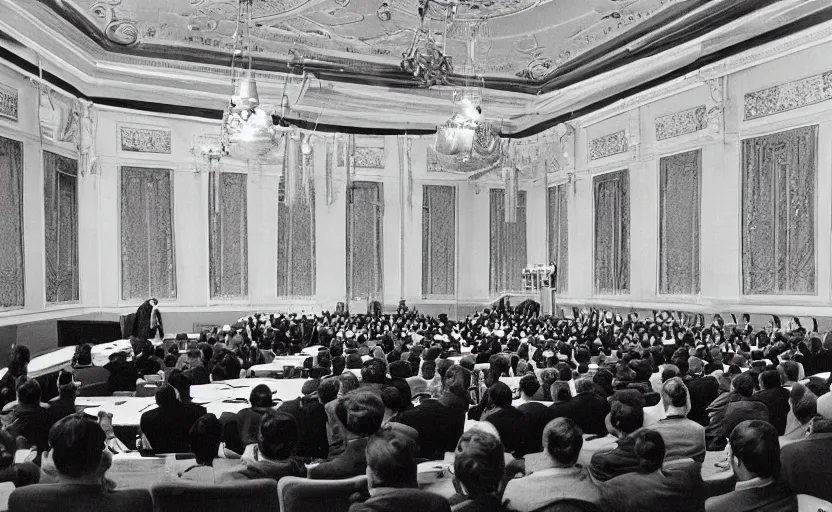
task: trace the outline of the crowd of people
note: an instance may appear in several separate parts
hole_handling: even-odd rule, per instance
[[[540,316],[533,302],[513,308],[503,305],[454,321],[443,315],[432,317],[409,310],[403,303],[394,314],[253,315],[203,333],[181,353],[174,346],[167,352],[143,338],[134,339],[134,358],[115,353],[106,367],[108,391],[136,391],[149,374],[165,376],[155,392],[156,408],[142,413],[138,449],[152,453],[193,453],[193,463],[175,477],[198,486],[265,478],[277,481],[288,476],[327,480],[367,476],[367,492],[353,497],[352,512],[448,511],[479,512],[500,511],[533,512],[559,502],[580,510],[796,511],[798,493],[832,502],[832,489],[823,483],[832,466],[824,454],[832,452],[832,379],[816,376],[832,369],[832,335],[823,336],[793,320],[782,326],[778,317],[756,330],[745,316],[741,319],[656,312],[645,317],[575,309],[571,318]],[[92,502],[103,509],[153,510],[149,492],[113,490],[107,475],[113,452],[125,449],[104,412],[96,418],[73,412],[80,373],[91,366],[88,345],[77,352],[73,371],[60,375],[60,396],[43,405],[39,383],[25,375],[30,352],[18,346],[0,386],[0,400],[6,401],[0,432],[0,479],[17,485],[9,503],[11,511],[74,510]],[[251,366],[317,347],[302,363],[308,377],[298,399],[276,403],[268,385],[254,386],[245,409],[216,417],[191,400],[190,386],[243,377]],[[446,495],[419,486],[416,464],[426,461],[446,462],[454,490]],[[708,451],[721,453],[717,463],[733,477],[713,483],[701,477]]]

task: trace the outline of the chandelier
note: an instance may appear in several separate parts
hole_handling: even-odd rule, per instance
[[[276,128],[273,123],[272,116],[260,107],[260,101],[254,72],[252,68],[252,56],[253,52],[250,34],[253,0],[238,0],[237,26],[234,35],[234,47],[231,66],[232,82],[232,95],[223,117],[222,132],[222,144],[224,153],[242,160],[250,160],[263,157],[274,149]]]
[[[419,14],[420,18],[419,28],[415,29],[411,44],[406,52],[402,54],[401,69],[411,74],[429,88],[435,85],[443,85],[448,83],[448,77],[453,72],[452,58],[445,54],[445,43],[444,36],[441,48],[434,38],[429,26],[425,21],[430,5],[430,0],[420,0]],[[444,15],[445,19],[445,33],[447,30],[447,23],[448,9],[446,6]]]

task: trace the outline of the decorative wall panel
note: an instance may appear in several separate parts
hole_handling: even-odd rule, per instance
[[[626,152],[628,149],[628,143],[625,130],[616,133],[597,138],[590,141],[589,146],[589,150],[590,160],[594,160]]]
[[[423,186],[422,227],[422,293],[424,297],[433,296],[453,296],[455,292],[455,251],[456,209],[455,186]]]
[[[594,255],[595,289],[598,294],[621,294],[629,292],[629,219],[630,221],[628,170],[622,170],[594,177],[595,228]]]
[[[759,91],[746,94],[744,98],[744,106],[745,120],[751,120],[776,114],[827,100],[832,99],[832,70],[822,74],[775,86]]]
[[[209,176],[209,216],[210,290],[212,298],[231,297],[245,297],[248,293],[247,175],[227,172],[212,172]],[[219,190],[214,189],[219,181]]]
[[[18,120],[19,98],[17,89],[12,88],[4,85],[0,85],[0,117],[16,121]]]
[[[309,180],[310,193],[306,195],[303,177],[301,143],[290,138],[286,148],[287,155],[283,178],[287,188],[286,200],[278,203],[278,251],[277,292],[278,296],[287,297],[293,296],[314,297],[316,288],[315,215],[315,199],[314,180]],[[315,158],[309,158],[310,162],[314,162]]]
[[[742,216],[743,238],[742,254],[743,270],[743,292],[748,295],[765,294],[815,294],[816,288],[815,220],[816,215],[815,188],[817,169],[817,126],[811,126],[742,141],[742,148]]]
[[[348,225],[347,252],[348,283],[351,299],[381,300],[383,295],[383,251],[382,236],[383,214],[383,192],[382,183],[355,181],[349,191],[350,199]]]
[[[706,106],[702,105],[694,108],[659,117],[655,119],[656,139],[660,141],[679,136],[696,132],[704,129],[708,126],[707,111]]]
[[[356,137],[354,150],[355,164],[355,168],[368,168],[383,169],[385,166],[385,141],[384,137]]]
[[[122,300],[145,300],[152,297],[159,299],[172,299],[176,297],[175,260],[172,203],[172,171],[165,169],[121,167],[121,220]]]
[[[660,160],[660,247],[659,294],[689,295],[696,294],[700,291],[700,259],[699,255],[700,223],[700,150],[665,157]]]
[[[25,274],[24,270],[23,217],[23,143],[0,136],[0,238],[3,242],[0,246],[0,308],[20,308],[24,306],[24,288]]]
[[[46,273],[45,290],[47,303],[71,302],[79,300],[78,248],[78,215],[77,192],[78,161],[49,152],[44,150],[44,201],[45,223],[45,257]]]
[[[122,151],[131,152],[165,154],[171,154],[171,134],[170,130],[132,127],[126,127],[122,126],[120,129],[120,146]]]
[[[497,295],[509,291],[520,291],[522,286],[522,270],[527,264],[526,209],[526,191],[519,191],[517,199],[517,211],[516,222],[512,223],[505,222],[505,191],[501,189],[490,189],[490,273],[489,288],[491,295]]]
[[[561,293],[568,290],[569,251],[568,239],[568,184],[563,184],[548,188],[547,220],[548,232],[549,263],[555,264],[557,268],[557,291]]]

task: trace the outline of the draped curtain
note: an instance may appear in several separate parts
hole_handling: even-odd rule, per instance
[[[815,206],[814,202],[817,161],[817,126],[811,126],[742,141],[743,185],[742,211],[743,219],[743,289],[745,294],[814,294],[816,289],[815,232]]]
[[[548,188],[548,209],[547,213],[548,233],[549,261],[557,266],[557,292],[562,293],[568,291],[568,207],[567,184],[563,184]]]
[[[78,161],[49,152],[44,150],[44,178],[45,228],[46,302],[52,303],[79,301],[77,183]]]
[[[455,209],[455,186],[439,186],[425,185],[423,189],[422,228],[422,288],[423,296],[453,296],[455,292],[455,230],[456,226]]]
[[[211,297],[243,297],[248,294],[247,213],[247,174],[223,172],[209,174],[209,198],[210,270]],[[217,175],[219,175],[219,190],[214,189],[217,185]]]
[[[283,297],[313,297],[316,292],[315,212],[315,201],[314,180],[303,180],[301,144],[287,136],[287,157],[284,161],[285,200],[278,203],[278,275],[277,295]],[[309,161],[310,167],[315,160],[310,156]],[[311,188],[306,194],[306,186]]]
[[[0,246],[0,308],[18,308],[24,306],[24,287],[23,222],[23,147],[21,142],[0,137],[0,238],[3,242]]]
[[[350,202],[349,235],[347,241],[349,287],[351,298],[381,299],[383,290],[383,281],[382,264],[383,260],[382,243],[383,196],[381,182],[352,182],[350,193]]]
[[[527,263],[526,222],[526,191],[519,191],[517,197],[516,222],[512,223],[505,222],[505,191],[501,189],[490,189],[490,272],[489,289],[491,294],[495,295],[511,291],[520,291],[522,287],[522,271]]]
[[[594,264],[596,293],[605,294],[620,294],[629,292],[629,207],[628,170],[623,170],[598,176],[594,178],[595,210],[595,259]]]
[[[175,264],[173,226],[171,170],[133,167],[122,167],[121,186],[121,247],[122,269],[122,300],[146,299],[152,297],[160,299],[176,298]]]
[[[660,259],[659,290],[661,294],[689,295],[699,293],[700,287],[699,239],[700,235],[700,151],[696,150],[661,158],[660,163]]]

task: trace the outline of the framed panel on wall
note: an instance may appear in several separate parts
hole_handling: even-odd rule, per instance
[[[314,297],[316,292],[315,205],[315,195],[314,172],[303,167],[313,165],[314,159],[312,154],[306,157],[302,154],[301,144],[288,136],[284,164],[284,171],[281,181],[283,193],[278,200],[278,222],[277,297]]]
[[[166,169],[123,166],[121,170],[121,289],[122,301],[142,301],[152,297],[162,300],[176,298],[175,262],[172,191],[172,170]]]
[[[562,184],[548,188],[547,211],[548,245],[549,263],[556,265],[557,273],[557,292],[562,293],[568,291],[568,264],[569,260],[568,229],[568,184]]]
[[[210,298],[235,297],[245,297],[248,293],[247,179],[247,174],[225,172],[211,172],[209,176],[209,254]]]
[[[595,176],[593,181],[594,197],[594,264],[595,292],[599,294],[626,294],[630,291],[629,231],[630,214],[629,197],[629,170],[622,170]]]
[[[816,295],[816,191],[818,126],[808,126],[742,141],[742,287],[744,295]]]
[[[446,298],[453,297],[455,293],[456,261],[456,191],[455,186],[423,185],[422,221],[422,297]]]
[[[695,150],[664,157],[660,159],[660,212],[659,235],[659,294],[690,295],[698,294],[700,290],[700,210],[701,150]]]
[[[383,216],[383,191],[381,183],[375,182],[358,181],[353,183],[349,193],[349,206],[347,248],[347,274],[350,299],[383,300],[383,242],[382,238]]]
[[[0,246],[0,309],[15,309],[24,307],[25,295],[25,287],[24,245],[23,238],[24,233],[23,214],[23,143],[16,140],[0,137],[0,238],[3,242]]]
[[[490,189],[490,262],[489,291],[492,296],[508,292],[516,292],[522,290],[522,271],[527,264],[526,209],[526,191],[519,191],[517,195],[516,210],[516,221],[511,223],[505,221],[506,195],[504,189]]]
[[[79,301],[78,250],[78,160],[44,150],[44,203],[45,225],[45,284],[46,302],[50,304]]]

